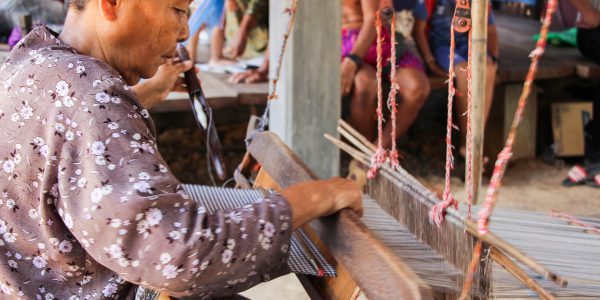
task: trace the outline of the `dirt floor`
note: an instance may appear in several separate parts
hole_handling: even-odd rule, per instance
[[[508,170],[499,196],[498,207],[512,208],[539,211],[546,211],[555,210],[575,215],[596,217],[600,217],[600,189],[585,186],[569,187],[563,187],[560,183],[565,178],[570,166],[551,166],[539,160],[522,160],[512,165]],[[454,196],[458,199],[466,199],[464,184],[460,179],[454,178],[451,183]],[[432,185],[441,190],[444,184],[442,177],[432,176],[425,180],[426,184]],[[487,188],[487,179],[480,194],[479,204],[483,202]]]

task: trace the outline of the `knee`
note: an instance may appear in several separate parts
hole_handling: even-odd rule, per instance
[[[400,89],[400,93],[402,97],[402,101],[406,101],[407,103],[417,107],[421,107],[430,93],[430,84],[425,75],[420,76],[416,75],[418,76],[414,76],[403,78],[399,83]]]

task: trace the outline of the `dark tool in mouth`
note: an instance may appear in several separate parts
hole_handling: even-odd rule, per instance
[[[213,118],[212,110],[208,104],[201,87],[200,82],[193,68],[184,73],[185,80],[192,104],[192,111],[199,127],[205,134],[207,142],[207,150],[214,169],[219,179],[224,180],[226,179],[225,165],[222,154],[222,149],[221,145]],[[178,45],[177,48],[177,55],[183,62],[191,59],[185,47]]]

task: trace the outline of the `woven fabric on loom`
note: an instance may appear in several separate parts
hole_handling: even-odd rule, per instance
[[[204,206],[208,212],[223,211],[229,209],[241,207],[245,205],[255,203],[263,198],[263,191],[257,190],[236,189],[184,184],[182,188],[195,200],[200,201],[200,205]],[[290,256],[288,262],[289,267],[292,272],[298,274],[333,277],[337,276],[335,269],[323,256],[314,244],[302,230],[296,230],[297,234],[292,235],[290,250]],[[219,199],[204,202],[200,199]],[[311,260],[317,263],[318,267]]]

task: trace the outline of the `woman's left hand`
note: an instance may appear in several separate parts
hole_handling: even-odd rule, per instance
[[[144,107],[149,108],[165,100],[170,92],[175,91],[187,91],[183,79],[180,75],[186,71],[190,70],[194,65],[192,61],[174,61],[171,59],[164,64],[160,66],[157,72],[153,77],[142,82],[133,87],[133,89]]]

